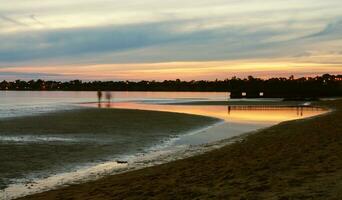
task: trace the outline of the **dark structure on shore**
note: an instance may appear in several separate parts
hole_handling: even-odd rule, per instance
[[[276,98],[299,99],[307,98],[330,97],[342,96],[342,75],[333,75],[325,74],[325,75],[314,77],[304,77],[296,79],[292,76],[288,78],[279,78],[261,79],[250,76],[248,78],[242,79],[234,77],[230,79],[210,81],[194,81],[168,80],[159,82],[155,81],[141,81],[137,82],[127,81],[100,81],[84,82],[80,80],[75,80],[66,82],[37,80],[26,81],[18,80],[12,82],[2,81],[0,84],[0,90],[44,90],[55,91],[59,90],[64,91],[96,91],[100,90],[105,91],[179,91],[214,92],[230,92],[232,98],[256,98],[260,97],[267,98]]]

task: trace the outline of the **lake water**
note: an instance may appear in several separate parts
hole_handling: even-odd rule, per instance
[[[199,145],[233,137],[246,132],[252,131],[272,125],[283,121],[314,116],[325,112],[324,110],[315,108],[306,108],[286,107],[269,109],[254,107],[255,108],[243,107],[230,107],[223,105],[212,105],[208,106],[198,105],[171,105],[167,103],[176,103],[196,101],[222,101],[227,100],[227,93],[192,92],[112,92],[113,99],[111,104],[105,103],[101,104],[101,108],[118,108],[148,110],[177,112],[215,117],[222,121],[210,127],[203,127],[203,129],[197,130],[174,137],[163,143],[156,143],[143,150],[144,153],[160,151],[167,149],[169,150],[191,145]],[[88,106],[93,107],[98,107],[97,101],[96,92],[32,92],[0,91],[0,120],[3,119],[21,116],[39,115],[39,114],[64,110],[81,109]],[[107,171],[119,167],[116,162],[108,160],[104,163],[95,164],[79,167],[75,170],[51,176],[45,174],[45,180],[36,186],[36,191],[46,190],[62,183],[68,183],[74,180],[83,178],[100,171]],[[2,193],[8,199],[20,193],[24,194],[34,192],[33,186],[28,187],[24,184],[15,184],[0,192],[0,200]],[[19,141],[21,145],[30,145],[34,139],[25,137],[16,137]],[[11,142],[15,145],[19,145],[7,137],[2,137],[0,132],[0,144],[8,145],[7,142]],[[56,142],[56,137],[49,138],[38,142],[49,145],[49,142]],[[118,158],[128,160],[136,155],[118,155]],[[68,142],[68,138],[57,137],[59,143]],[[270,101],[270,99],[259,99],[259,101]],[[15,179],[6,182],[16,183]],[[0,176],[0,180],[7,178]],[[243,101],[254,101],[249,99]],[[81,162],[78,166],[82,166]],[[24,182],[21,178],[20,182]],[[114,145],[115,140],[112,141]]]
[[[71,109],[75,108],[75,104],[89,102],[97,101],[96,92],[76,92],[54,91],[0,91],[0,118],[12,117],[19,116],[36,114],[65,109]],[[188,92],[112,92],[113,100],[117,102],[130,101],[145,101],[168,102],[180,102],[196,100],[222,100],[226,98],[226,93]]]

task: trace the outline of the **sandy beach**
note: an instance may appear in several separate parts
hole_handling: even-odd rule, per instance
[[[278,0],[272,1],[204,0],[194,1],[174,0],[160,1],[88,0],[43,0],[3,0],[0,10],[0,200],[252,200],[342,200],[342,0]]]
[[[1,151],[0,160],[0,178],[1,176],[0,186],[5,187],[13,179],[27,178],[29,176],[41,178],[73,169],[81,163],[85,165],[91,165],[108,161],[114,158],[118,155],[133,154],[136,152],[143,152],[148,147],[181,134],[201,128],[218,122],[219,120],[214,118],[201,116],[163,112],[133,110],[82,108],[80,109],[58,112],[54,112],[41,115],[22,117],[9,118],[0,120],[0,126],[1,138],[0,147]]]
[[[284,122],[269,128],[210,145],[199,147],[199,152],[204,154],[198,155],[182,153],[177,155],[184,155],[184,159],[168,162],[173,159],[165,159],[168,163],[103,178],[99,180],[75,185],[22,198],[23,199],[144,199],[208,199],[212,198],[219,199],[340,199],[342,194],[340,193],[342,176],[341,159],[342,146],[340,142],[342,129],[340,121],[341,117],[342,100],[319,102],[319,106],[334,108],[333,112],[316,117],[306,119]],[[192,151],[196,152],[196,147]]]

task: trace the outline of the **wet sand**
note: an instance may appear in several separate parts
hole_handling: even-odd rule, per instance
[[[318,105],[332,108],[336,111],[321,116],[305,119],[284,122],[269,128],[254,133],[239,137],[231,145],[225,145],[221,148],[196,156],[156,166],[107,177],[99,180],[25,197],[21,199],[342,199],[342,122],[342,100],[321,102]]]
[[[0,120],[0,189],[11,183],[13,179],[17,179],[31,177],[46,177],[50,174],[54,174],[70,170],[81,164],[89,164],[108,161],[119,155],[129,154],[133,154],[137,152],[144,152],[144,149],[181,134],[218,122],[219,120],[214,118],[201,116],[164,112],[134,110],[82,108],[68,111],[50,113],[41,115],[11,118]]]

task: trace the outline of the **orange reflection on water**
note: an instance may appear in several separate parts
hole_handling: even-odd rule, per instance
[[[114,103],[108,104],[104,103],[99,107],[108,108],[138,109],[145,110],[164,111],[182,113],[192,114],[215,117],[222,119],[226,121],[246,123],[263,123],[270,124],[277,123],[283,121],[291,120],[309,117],[321,114],[327,111],[322,109],[313,107],[273,107],[241,106],[231,106],[195,105],[177,105],[155,104],[150,104],[127,102],[120,102],[118,103]],[[99,104],[88,104],[88,106],[96,107]]]

